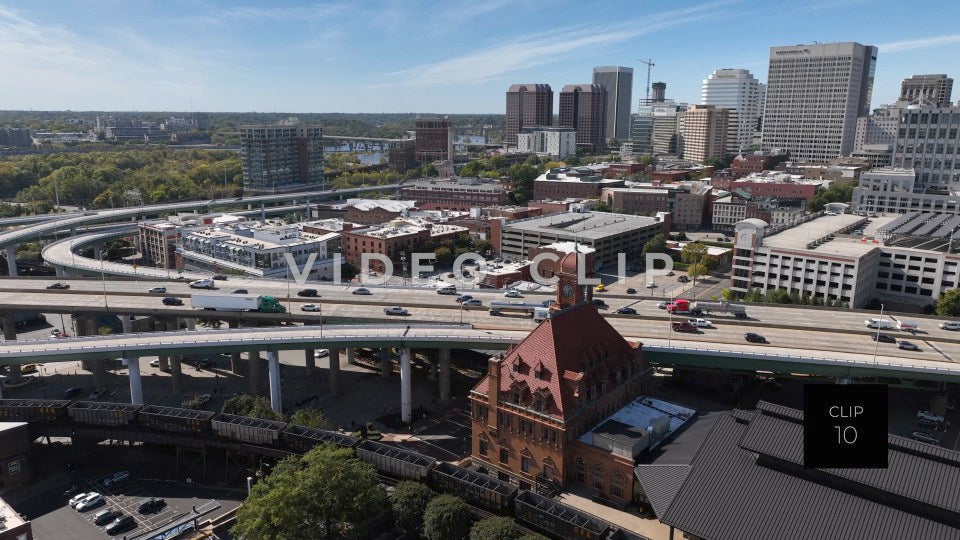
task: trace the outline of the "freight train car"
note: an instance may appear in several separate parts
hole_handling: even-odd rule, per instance
[[[523,525],[555,538],[585,540],[609,540],[610,526],[594,517],[575,508],[529,491],[522,491],[515,497],[515,518]]]
[[[213,433],[222,437],[245,443],[262,446],[278,447],[280,435],[286,425],[284,422],[265,420],[222,413],[211,419],[211,428]]]
[[[210,411],[148,405],[143,407],[139,414],[138,424],[152,429],[170,432],[196,434],[209,434],[211,430],[211,418],[217,414]]]
[[[81,424],[94,425],[127,426],[135,423],[138,412],[143,406],[126,403],[93,402],[77,401],[67,407],[69,419]]]
[[[66,400],[15,399],[1,399],[0,404],[0,421],[18,421],[36,423],[42,423],[57,422],[65,420],[67,416],[67,408],[70,402]]]
[[[318,444],[329,444],[346,448],[352,448],[358,444],[359,438],[336,432],[306,427],[299,425],[290,424],[281,434],[283,441],[294,451],[300,453],[304,453],[308,451]]]
[[[517,488],[507,483],[478,472],[462,468],[447,462],[440,462],[428,472],[427,483],[438,492],[456,494],[470,503],[486,510],[500,514],[509,513],[512,507]]]
[[[437,463],[436,459],[415,452],[398,447],[367,440],[363,440],[356,448],[357,456],[363,461],[371,464],[381,473],[400,479],[424,481],[427,475],[428,470]]]

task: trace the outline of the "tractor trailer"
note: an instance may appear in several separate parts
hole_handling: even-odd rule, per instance
[[[253,311],[267,313],[285,313],[287,309],[272,296],[244,295],[229,294],[231,295],[192,295],[191,300],[193,309],[216,311]]]

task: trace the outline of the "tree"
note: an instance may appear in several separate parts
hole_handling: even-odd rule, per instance
[[[533,183],[539,174],[539,169],[524,163],[522,164],[513,164],[506,172],[513,182],[514,187],[513,198],[518,204],[522,204],[529,200],[533,194]]]
[[[255,485],[236,515],[236,522],[231,532],[234,537],[258,540],[346,537],[356,536],[355,527],[368,521],[380,511],[387,502],[385,492],[380,486],[375,468],[353,457],[351,450],[320,444],[301,456],[293,456],[278,462],[271,474]]]
[[[938,298],[935,305],[935,311],[936,315],[954,317],[960,316],[960,289],[950,289]]]
[[[270,403],[267,399],[261,396],[253,396],[245,394],[241,394],[230,399],[225,402],[222,408],[222,413],[258,418],[268,420],[282,421],[284,417],[272,410]]]
[[[707,275],[709,271],[707,265],[704,263],[696,263],[690,264],[687,268],[687,274],[694,279],[694,286],[696,283],[696,279],[701,276]]]
[[[517,540],[523,535],[522,531],[512,519],[508,517],[492,517],[481,520],[475,523],[470,531],[470,540]]]
[[[853,191],[857,184],[856,181],[848,180],[840,181],[832,182],[828,188],[818,193],[814,198],[811,204],[811,208],[814,212],[818,212],[822,210],[827,203],[836,202],[851,203]]]
[[[454,255],[452,251],[449,247],[445,246],[441,246],[434,249],[434,257],[436,258],[438,266],[444,267],[449,265],[453,263],[454,259]]]
[[[662,233],[658,233],[645,243],[642,253],[644,257],[649,253],[665,253],[667,249],[665,235]]]
[[[464,499],[448,494],[443,494],[433,498],[426,507],[424,515],[424,537],[428,540],[466,540],[469,534],[472,520],[469,508]]]
[[[296,410],[291,416],[290,423],[316,429],[328,429],[333,426],[320,409],[312,407],[305,407]]]
[[[726,301],[730,301],[733,299],[733,295],[731,290],[727,288],[725,288],[721,290],[721,298]]]
[[[696,286],[696,279],[699,275],[703,275],[707,273],[708,267],[706,261],[708,248],[704,244],[697,242],[690,242],[685,245],[681,251],[681,260],[689,265],[688,270],[689,275],[693,278],[693,285]]]
[[[437,494],[423,483],[414,481],[402,481],[395,486],[391,505],[396,524],[407,532],[408,537],[415,538],[420,536],[423,531],[425,509],[429,503]]]

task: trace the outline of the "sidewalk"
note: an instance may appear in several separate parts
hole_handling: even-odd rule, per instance
[[[566,491],[557,496],[558,500],[627,530],[641,534],[653,540],[670,540],[670,527],[654,519],[647,519],[635,513],[616,509],[593,501],[578,490],[575,492]],[[675,537],[679,537],[679,533],[675,533]]]

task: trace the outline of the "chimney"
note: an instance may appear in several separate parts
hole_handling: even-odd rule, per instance
[[[498,409],[499,395],[500,377],[501,357],[491,357],[488,361],[488,405],[487,426],[494,430],[498,430]]]

